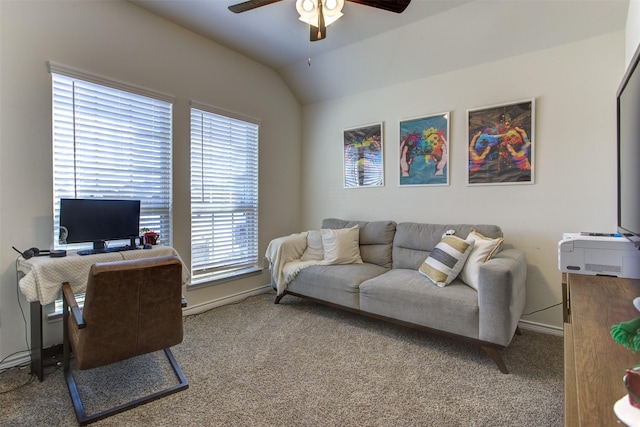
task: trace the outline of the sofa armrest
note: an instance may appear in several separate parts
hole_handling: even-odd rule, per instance
[[[479,275],[478,292],[479,316],[479,339],[485,341],[508,347],[515,332],[524,309],[525,301],[525,286],[527,270],[526,252],[518,249],[506,249],[499,253],[481,266]]]
[[[300,259],[306,250],[307,244],[307,231],[302,233],[294,234],[274,239],[268,245],[265,256],[269,263],[272,277],[276,284],[279,291],[284,290],[284,266],[288,263]]]

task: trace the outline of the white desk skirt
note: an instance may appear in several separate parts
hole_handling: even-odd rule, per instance
[[[143,249],[82,256],[70,251],[66,257],[58,258],[52,258],[47,256],[35,257],[25,260],[21,257],[18,257],[17,270],[25,275],[19,281],[19,288],[29,302],[39,301],[42,306],[53,302],[61,297],[61,289],[64,282],[69,282],[75,294],[85,292],[91,266],[96,263],[136,259],[167,256],[180,255],[172,247],[157,245],[150,249]],[[182,276],[183,284],[187,284],[190,279],[190,271],[183,262]]]

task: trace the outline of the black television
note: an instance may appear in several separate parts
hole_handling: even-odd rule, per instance
[[[79,254],[98,253],[135,247],[135,238],[139,236],[140,208],[140,200],[90,199],[80,199],[60,198],[60,217],[61,237],[66,236],[66,243],[93,243],[93,249],[86,251],[78,251]],[[130,244],[117,248],[107,248],[108,241],[129,239]]]
[[[625,74],[617,92],[617,167],[618,189],[617,196],[618,232],[634,243],[636,247],[640,250],[640,69],[639,65],[640,59],[640,45],[634,55]]]

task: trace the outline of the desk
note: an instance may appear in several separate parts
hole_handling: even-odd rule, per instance
[[[75,294],[83,293],[86,289],[89,272],[92,265],[97,263],[156,257],[180,255],[171,247],[157,245],[150,249],[145,249],[81,256],[72,251],[64,258],[34,257],[27,260],[21,257],[18,258],[17,269],[20,276],[19,285],[21,291],[30,303],[31,337],[31,371],[41,382],[43,379],[42,352],[43,348],[42,323],[42,305],[53,303],[57,299],[61,298],[62,282],[69,282]],[[188,283],[190,279],[189,269],[183,264],[182,279],[184,284]]]
[[[614,325],[640,316],[633,304],[633,298],[640,296],[640,280],[624,279],[615,277],[568,274],[563,285],[563,301],[565,317],[564,331],[565,349],[565,426],[620,426],[613,410],[614,403],[627,394],[622,379],[627,369],[632,367],[638,363],[640,357],[616,342],[610,335],[610,329]]]

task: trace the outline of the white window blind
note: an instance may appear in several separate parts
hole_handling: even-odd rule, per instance
[[[111,86],[107,79],[87,74],[55,64],[50,64],[52,80],[53,133],[54,234],[59,228],[59,198],[137,199],[141,201],[140,227],[146,227],[160,234],[161,243],[171,245],[172,196],[171,137],[172,102],[165,96],[149,97],[149,91],[115,82]],[[78,79],[78,74],[88,80]]]
[[[192,284],[199,283],[259,270],[258,257],[258,137],[259,123],[216,113],[211,109],[196,108],[196,104],[192,103],[191,114],[191,198]]]

